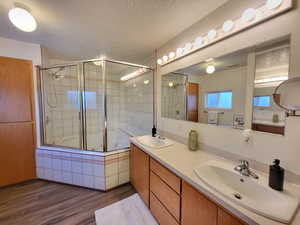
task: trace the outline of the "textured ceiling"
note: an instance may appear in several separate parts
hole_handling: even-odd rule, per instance
[[[24,33],[15,28],[9,21],[7,15],[8,11],[13,5],[15,1],[11,0],[0,0],[0,36],[17,40],[41,44],[44,47],[55,57],[62,57],[65,59],[75,59],[94,58],[101,55],[116,59],[137,62],[153,53],[155,49],[161,46],[181,32],[226,2],[227,0],[127,0],[23,0],[16,1],[30,8],[32,13],[38,21],[38,29],[32,33]]]

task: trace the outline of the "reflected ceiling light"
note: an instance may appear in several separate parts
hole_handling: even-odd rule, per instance
[[[175,53],[174,52],[170,52],[169,54],[169,58],[172,59],[175,57]]]
[[[101,66],[102,64],[102,60],[98,60],[100,61],[94,61],[93,63],[97,66]]]
[[[133,86],[134,88],[138,86],[134,83]]]
[[[9,19],[15,27],[25,32],[32,32],[36,30],[37,26],[37,24],[35,18],[26,10],[25,9],[16,7],[16,8],[11,9],[8,14]]]
[[[164,62],[167,62],[168,60],[168,56],[164,55],[166,56],[162,56],[164,57],[162,58]]]
[[[209,65],[208,67],[207,65],[206,72],[209,74],[211,74],[215,72],[215,66],[213,65]]]
[[[144,80],[144,84],[146,85],[149,84],[150,81],[148,80]]]
[[[192,50],[192,44],[190,43],[186,43],[184,47],[184,54],[185,54]]]
[[[217,31],[214,29],[213,29],[209,31],[207,35],[207,36],[209,39],[210,40],[214,40],[212,39],[216,38],[217,34]]]
[[[252,8],[249,8],[245,10],[242,16],[242,22],[244,23],[251,22],[256,16],[256,10]]]
[[[203,37],[200,36],[196,38],[194,44],[196,48],[198,48],[202,46],[204,42]]]
[[[173,82],[169,82],[168,85],[169,87],[173,87],[174,85],[174,83]]]
[[[267,8],[271,10],[274,9],[278,8],[281,4],[282,4],[283,0],[268,0],[266,4]]]
[[[157,59],[157,64],[161,65],[163,63],[162,59]]]
[[[148,71],[147,70],[146,68],[142,68],[140,69],[139,69],[133,72],[123,76],[119,79],[122,81],[125,81],[136,77]]]
[[[232,20],[228,20],[226,21],[225,21],[222,28],[225,33],[226,33],[232,30],[234,26],[234,22]]]

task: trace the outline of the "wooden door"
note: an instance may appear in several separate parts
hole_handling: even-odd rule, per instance
[[[4,57],[0,57],[0,147],[0,169],[1,173],[0,180],[0,186],[8,185],[27,180],[32,179],[36,177],[35,168],[35,133],[34,110],[32,71],[32,62],[27,60],[16,59]]]
[[[188,121],[198,122],[199,120],[198,115],[198,111],[199,93],[199,84],[197,83],[188,83],[187,98],[187,117]]]
[[[149,184],[150,176],[149,178],[150,168],[150,157],[144,152],[138,148],[134,145],[131,145],[131,154],[130,152],[131,158],[130,157],[131,163],[131,182],[140,196],[147,206],[149,206],[149,191],[150,187]]]
[[[183,182],[182,189],[182,202],[181,221],[181,225],[217,225],[217,216],[218,210],[217,205],[216,205],[204,196],[198,191],[185,182]]]

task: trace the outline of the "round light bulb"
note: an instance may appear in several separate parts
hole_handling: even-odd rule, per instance
[[[244,23],[251,22],[256,17],[256,13],[255,9],[251,8],[249,8],[245,10],[242,16],[242,22]]]
[[[228,20],[226,21],[225,21],[222,28],[225,33],[226,33],[232,30],[234,26],[234,22],[232,20]]]
[[[25,32],[32,32],[37,29],[37,24],[35,18],[26,10],[22,8],[14,8],[9,11],[8,16],[13,25],[19,29]]]
[[[204,41],[203,37],[200,36],[196,38],[194,43],[196,48],[200,48],[204,43]]]
[[[215,72],[215,66],[211,65],[210,65],[206,68],[206,72],[209,74],[211,74]]]
[[[172,59],[175,57],[175,53],[174,52],[170,52],[169,54],[169,58]]]
[[[169,82],[168,85],[169,87],[173,87],[174,85],[174,83],[173,82]]]
[[[168,61],[168,56],[164,55],[166,56],[163,56],[163,61],[166,62]]]
[[[190,50],[191,52],[192,46],[192,44],[190,43],[186,43],[184,47],[184,54],[187,54]]]
[[[148,80],[144,80],[144,84],[146,85],[149,84],[150,81]]]
[[[276,9],[277,8],[282,4],[283,0],[268,0],[266,4],[267,8],[270,10]]]
[[[163,63],[162,59],[157,59],[157,64],[161,65]]]
[[[210,40],[214,40],[212,39],[216,38],[217,34],[217,31],[214,29],[213,29],[209,31],[207,35],[207,36],[209,39]]]
[[[176,53],[177,58],[178,57],[182,55],[183,53],[183,48],[177,48]]]

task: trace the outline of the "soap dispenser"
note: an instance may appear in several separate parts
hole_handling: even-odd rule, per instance
[[[275,164],[271,165],[270,164],[269,179],[269,186],[273,189],[280,191],[283,191],[284,177],[284,169],[278,164],[280,164],[280,160],[279,159],[275,159],[273,163]]]

